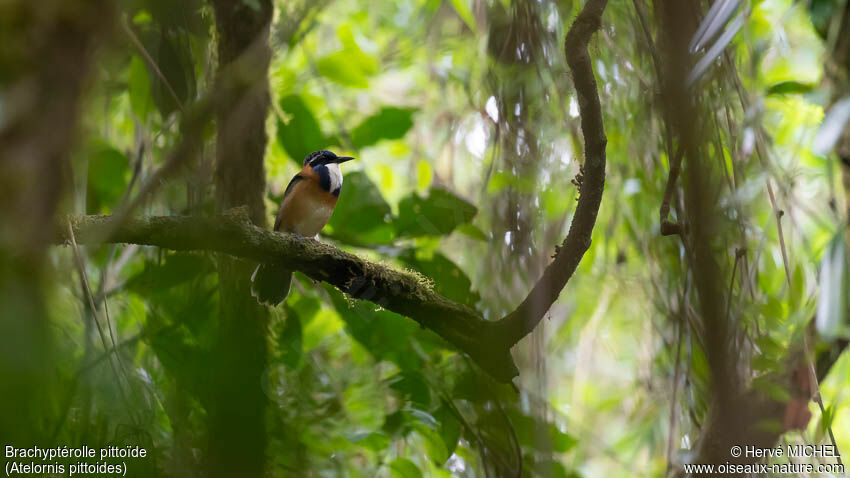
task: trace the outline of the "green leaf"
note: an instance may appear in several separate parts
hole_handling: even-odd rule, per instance
[[[434,187],[430,189],[428,197],[424,198],[414,193],[402,199],[399,205],[399,214],[394,224],[398,236],[406,236],[447,235],[460,225],[470,222],[477,212],[477,207],[442,188]]]
[[[279,105],[281,110],[285,115],[284,119],[278,119],[277,128],[277,140],[288,154],[298,165],[302,164],[304,158],[311,152],[322,149],[327,145],[326,139],[320,128],[319,123],[300,95],[289,95],[281,99]]]
[[[449,457],[454,453],[461,435],[462,428],[461,424],[449,408],[445,405],[441,405],[434,414],[438,424],[438,431],[446,448]]]
[[[552,459],[543,459],[534,462],[532,466],[534,472],[534,476],[544,476],[554,478],[567,478],[578,477],[579,475],[567,472],[567,471],[563,464],[556,460]]]
[[[390,467],[392,474],[395,478],[422,478],[422,474],[418,467],[410,460],[406,458],[397,458],[390,463]]]
[[[345,51],[339,51],[320,58],[317,62],[317,67],[318,73],[322,76],[342,85],[362,89],[368,88],[369,84],[367,75],[359,68],[351,68],[350,59],[348,55]]]
[[[471,290],[471,282],[467,275],[452,261],[440,253],[435,253],[431,258],[418,258],[414,250],[408,250],[399,257],[404,263],[434,280],[434,287],[437,292],[456,302],[472,306],[480,300],[480,294]]]
[[[429,406],[430,400],[430,391],[422,375],[418,372],[414,370],[403,370],[398,374],[390,378],[388,383],[392,389],[399,393],[403,400],[410,401],[413,405],[425,409]]]
[[[389,437],[384,432],[375,432],[365,431],[363,432],[357,432],[348,437],[349,441],[370,449],[375,452],[380,452],[387,449],[390,445],[391,442]]]
[[[767,96],[773,96],[791,94],[804,94],[814,90],[814,85],[795,81],[784,81],[771,85],[767,90]]]
[[[142,122],[145,122],[153,105],[151,94],[151,90],[150,79],[144,61],[135,55],[131,59],[129,70],[128,92],[130,101],[131,109]]]
[[[174,288],[182,284],[198,279],[216,271],[209,257],[202,254],[188,253],[175,253],[166,255],[165,260],[162,264],[147,262],[143,271],[131,277],[125,284],[125,289],[144,295],[152,295],[171,292]]]
[[[755,339],[755,343],[762,355],[775,360],[775,361],[783,356],[787,352],[786,348],[769,335],[765,334]],[[777,361],[777,369],[779,365]]]
[[[790,397],[790,393],[785,387],[778,384],[769,377],[771,376],[761,376],[755,378],[752,383],[753,388],[766,394],[770,397],[779,402],[785,403],[789,401]]]
[[[389,220],[391,216],[391,209],[377,188],[363,172],[355,171],[344,176],[344,180],[339,199],[330,221],[328,236],[353,245],[388,244],[393,240],[393,229]]]
[[[343,25],[338,31],[338,35],[343,45],[343,49],[320,58],[317,62],[317,69],[319,74],[333,81],[343,85],[358,88],[365,88],[369,86],[368,77],[378,73],[379,69],[377,60],[361,50],[354,39],[352,31],[347,25]]]
[[[524,445],[534,447],[540,447],[541,450],[545,450],[550,445],[553,452],[564,453],[572,449],[577,443],[577,439],[570,434],[560,431],[554,423],[544,421],[517,411],[508,412],[511,424],[514,428],[519,442]],[[541,442],[540,436],[547,436],[548,440]]]
[[[418,424],[414,428],[417,434],[419,434],[423,439],[427,456],[439,466],[441,466],[448,460],[449,456],[446,445],[443,442],[442,438],[438,432],[431,428],[422,424]]]
[[[473,32],[476,31],[476,21],[468,2],[468,0],[451,0],[451,3],[458,15],[466,24]]]
[[[129,181],[129,160],[122,152],[110,146],[103,146],[90,155],[88,167],[87,190],[87,213],[92,214],[106,213],[116,206],[118,202],[123,196]]]
[[[203,8],[203,0],[182,0],[178,1],[168,0],[143,0],[136,2],[125,2],[126,4],[143,6],[148,12],[149,22],[162,27],[170,31],[177,31],[190,32],[197,36],[206,37],[210,29],[209,23],[204,21]]]
[[[390,360],[404,370],[415,370],[420,367],[421,361],[418,355],[414,352],[413,345],[414,341],[413,337],[419,327],[415,322],[407,318],[386,310],[378,310],[372,302],[360,301],[349,302],[341,291],[326,284],[325,289],[330,296],[335,307],[345,323],[348,331],[353,338],[359,342],[378,360]],[[373,300],[380,301],[380,297]]]
[[[417,110],[410,108],[384,107],[377,113],[367,118],[351,131],[352,144],[358,149],[373,145],[384,139],[401,139],[412,128],[413,124],[412,115]]]
[[[196,88],[196,79],[190,44],[189,35],[181,30],[172,30],[160,29],[158,33],[144,35],[143,41],[159,70],[159,73],[147,64],[151,87],[151,93],[155,104],[163,117],[167,116],[177,110],[195,96]]]
[[[417,188],[423,190],[427,188],[431,183],[433,179],[433,169],[428,161],[421,160],[417,162]]]
[[[487,242],[488,238],[487,235],[478,227],[471,223],[465,223],[467,224],[462,224],[457,227],[456,231],[473,239]]]

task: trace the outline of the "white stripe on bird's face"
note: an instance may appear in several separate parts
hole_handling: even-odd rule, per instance
[[[332,163],[326,165],[329,173],[330,179],[330,191],[332,192],[342,187],[343,179],[339,164]]]

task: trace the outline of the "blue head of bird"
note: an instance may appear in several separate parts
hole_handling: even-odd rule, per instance
[[[324,190],[338,196],[342,183],[342,175],[339,166],[339,164],[352,160],[354,157],[344,156],[338,156],[333,152],[325,150],[321,150],[309,154],[303,161],[303,168],[309,167],[317,174],[320,185]]]

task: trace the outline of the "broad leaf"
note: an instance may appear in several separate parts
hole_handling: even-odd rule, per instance
[[[288,154],[298,165],[302,164],[303,160],[309,153],[326,147],[326,140],[315,117],[302,98],[298,95],[289,95],[281,99],[279,105],[286,118],[279,119],[277,125],[277,140]]]
[[[390,223],[391,211],[389,204],[385,201],[378,189],[363,172],[356,171],[344,175],[344,182],[341,190],[340,197],[329,224],[329,230],[325,231],[330,237],[353,245],[386,244],[391,242],[393,238],[393,231]]]
[[[394,478],[422,478],[422,474],[418,467],[410,460],[406,458],[397,458],[390,463],[390,469]]]
[[[434,236],[450,234],[459,225],[470,222],[477,212],[477,207],[442,188],[432,187],[425,199],[414,192],[402,200],[399,205],[399,214],[394,224],[398,236],[422,236],[429,235]]]
[[[467,275],[452,261],[440,253],[435,253],[431,258],[418,258],[413,250],[408,250],[399,257],[404,263],[417,270],[434,281],[435,291],[456,302],[472,306],[478,302],[480,298],[479,294],[471,290],[471,282]]]
[[[378,61],[361,50],[354,39],[350,26],[344,25],[338,29],[338,36],[343,45],[343,49],[320,58],[317,62],[317,67],[319,74],[333,81],[343,85],[359,88],[365,88],[369,87],[368,77],[379,72]]]
[[[91,214],[105,213],[113,209],[124,194],[129,181],[129,160],[122,152],[110,146],[103,146],[89,156],[87,187],[87,212]]]
[[[145,122],[153,106],[153,102],[151,94],[151,89],[150,80],[147,69],[142,59],[135,55],[131,59],[129,67],[128,91],[131,108],[141,121]]]
[[[356,148],[363,148],[374,144],[384,139],[400,139],[410,130],[413,125],[412,115],[417,110],[410,108],[384,107],[376,114],[367,118],[351,131],[352,142]]]
[[[390,311],[376,309],[375,303],[357,300],[351,303],[342,293],[332,286],[324,286],[330,296],[335,307],[345,323],[348,331],[354,339],[361,343],[377,360],[390,360],[404,370],[417,370],[420,366],[421,360],[414,351],[413,345],[414,341],[413,337],[419,327],[414,321]],[[372,297],[375,301],[380,302],[380,297]]]

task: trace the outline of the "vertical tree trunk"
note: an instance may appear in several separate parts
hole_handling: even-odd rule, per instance
[[[263,196],[265,183],[263,161],[266,144],[265,122],[269,101],[267,73],[270,56],[268,39],[272,8],[270,0],[261,0],[257,3],[221,0],[213,0],[218,34],[218,55],[219,59],[217,113],[216,192],[219,211],[247,205],[251,219],[257,225],[265,225]],[[261,383],[267,360],[266,331],[268,312],[250,295],[250,275],[254,264],[220,254],[218,261],[221,303],[217,334],[209,415],[207,465],[211,476],[262,476],[264,472],[266,438],[265,419],[266,400]]]
[[[17,445],[34,444],[45,445],[41,433],[50,422],[51,399],[55,375],[52,365],[44,287],[49,278],[45,270],[45,251],[54,231],[56,211],[64,184],[63,173],[69,170],[68,160],[78,119],[78,104],[91,66],[93,50],[99,36],[111,23],[111,3],[102,1],[45,0],[36,2],[13,0],[0,3],[0,305],[0,442]]]

